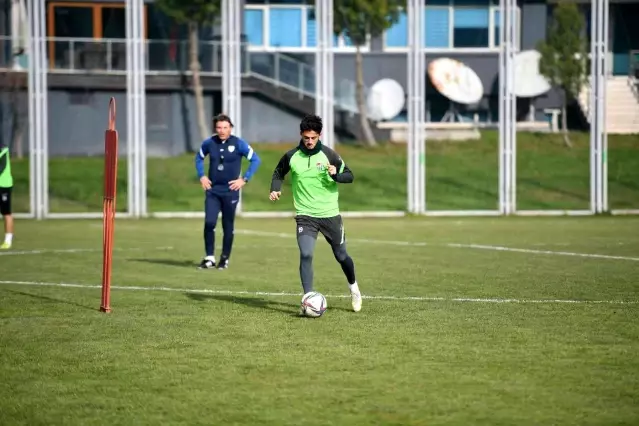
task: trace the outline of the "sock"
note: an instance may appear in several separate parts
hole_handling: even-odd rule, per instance
[[[299,266],[300,278],[304,293],[305,294],[313,290],[313,281],[314,277],[313,268],[313,254],[316,240],[313,236],[301,234],[302,235],[298,235],[298,244],[300,251],[300,262]]]
[[[300,260],[300,265],[299,270],[304,294],[313,291],[313,275],[312,256],[302,256]]]
[[[215,256],[209,255],[208,254],[205,258],[205,260],[212,260],[210,261],[215,262]]]
[[[354,263],[351,257],[347,255],[343,260],[339,262],[342,269],[349,284],[352,283],[356,285],[356,281],[355,268]]]
[[[360,292],[357,281],[356,283],[350,284],[348,285],[351,293],[358,293]]]
[[[10,244],[12,243],[13,235],[12,233],[8,233],[6,234],[5,235],[5,243]]]

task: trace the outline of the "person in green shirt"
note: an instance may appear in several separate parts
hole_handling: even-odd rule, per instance
[[[353,183],[354,175],[342,159],[334,150],[322,145],[320,138],[323,126],[321,118],[315,115],[306,115],[300,123],[301,140],[298,146],[284,154],[273,172],[269,197],[272,202],[280,199],[282,183],[286,175],[291,171],[293,200],[296,213],[297,239],[300,255],[300,276],[304,294],[313,291],[313,256],[317,235],[321,232],[330,246],[346,277],[351,295],[352,309],[358,313],[362,306],[362,297],[356,280],[354,262],[347,252],[343,221],[339,209],[339,197],[338,184]]]
[[[0,249],[10,249],[12,245],[13,235],[13,221],[11,203],[11,199],[13,183],[8,147],[4,147],[0,146],[0,213],[3,217],[4,221],[4,226],[5,236],[3,244],[0,245]]]

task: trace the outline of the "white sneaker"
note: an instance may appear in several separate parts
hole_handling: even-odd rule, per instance
[[[351,292],[351,297],[352,307],[354,312],[358,312],[361,310],[362,306],[362,297],[360,292],[356,292]]]

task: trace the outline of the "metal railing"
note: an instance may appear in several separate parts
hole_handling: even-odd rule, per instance
[[[270,82],[276,86],[284,87],[310,97],[316,97],[315,76],[315,69],[310,65],[284,54],[276,52],[250,52],[249,57],[249,74],[253,76]],[[335,82],[334,95],[336,109],[351,112],[358,112],[356,97],[356,83],[346,79],[342,79]]]
[[[68,74],[85,73],[100,74],[125,74],[127,69],[126,39],[65,38],[46,38],[49,72]],[[252,76],[308,97],[315,97],[315,69],[310,65],[290,56],[277,52],[250,52],[245,43],[242,47],[241,71],[244,76]],[[147,75],[167,75],[190,74],[189,44],[187,40],[146,40],[145,59]],[[223,68],[221,41],[203,41],[199,43],[200,74],[204,76],[221,76]],[[351,112],[358,111],[355,94],[355,81],[343,79],[335,83],[335,98],[336,109]],[[12,37],[2,36],[0,40],[0,68],[16,69],[16,59],[11,56]],[[18,61],[22,69],[26,69],[28,58],[21,57]]]

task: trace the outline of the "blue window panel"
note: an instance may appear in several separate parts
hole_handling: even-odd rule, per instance
[[[494,30],[493,28],[494,36],[494,45],[499,47],[500,43],[500,38],[499,40],[500,34],[500,12],[501,11],[497,10],[494,13]]]
[[[407,16],[405,13],[401,13],[398,20],[392,27],[387,30],[385,35],[386,43],[386,47],[404,47],[408,46],[408,25]]]
[[[302,47],[302,8],[278,8],[272,7],[269,11],[269,30],[270,34],[269,41],[269,46],[274,47]]]
[[[343,46],[346,47],[353,47],[355,46],[350,37],[344,34],[342,37],[343,39]]]
[[[306,47],[317,47],[317,29],[314,11],[310,8],[307,12],[306,31],[307,31],[306,36]]]
[[[426,7],[424,12],[425,16],[424,20],[425,26],[425,32],[424,39],[425,47],[430,48],[446,48],[450,47],[449,39],[450,19],[449,9],[433,8]]]
[[[335,36],[334,34],[333,39],[333,47],[335,47],[339,46],[339,40],[338,36]]]
[[[256,46],[262,46],[264,43],[264,39],[263,10],[248,9],[244,9],[244,29],[249,45]]]
[[[487,6],[492,2],[488,0],[487,0],[455,0],[451,3],[456,6]],[[499,0],[492,0],[492,1],[497,3],[498,4],[499,4]]]
[[[489,47],[489,8],[464,8],[454,10],[454,34],[453,32],[454,47],[467,48],[482,48]]]
[[[489,28],[489,8],[465,8],[463,9],[454,9],[454,28]]]

